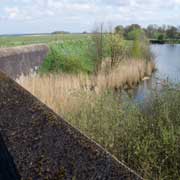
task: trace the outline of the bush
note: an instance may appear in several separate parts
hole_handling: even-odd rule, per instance
[[[50,52],[44,62],[44,63],[39,71],[43,73],[50,72],[58,72],[77,73],[83,72],[86,73],[91,73],[93,70],[93,63],[90,58],[87,52],[88,47],[85,41],[70,41],[70,42],[55,44],[51,45],[50,50]]]
[[[115,95],[111,92],[107,92],[101,96],[99,96],[92,94],[87,96],[86,94],[80,94],[76,96],[81,104],[81,109],[64,115],[72,124],[102,145],[119,159],[129,166],[131,168],[135,170],[146,179],[180,179],[180,155],[179,157],[180,149],[180,92],[176,90],[167,88],[160,94],[154,93],[152,99],[148,105],[147,113],[142,112],[138,106],[131,102],[125,95],[123,101],[121,97]],[[121,99],[122,103],[120,103]]]
[[[87,36],[80,40],[78,39],[72,40],[68,40],[56,43],[52,43],[50,46],[50,52],[45,60],[45,61],[40,69],[41,73],[55,72],[80,73],[93,73],[97,74],[101,69],[103,60],[107,58],[111,61],[111,67],[116,66],[120,61],[130,57],[130,58],[150,60],[151,56],[150,48],[147,42],[145,37],[140,34],[139,35],[139,31],[135,31],[135,39],[131,48],[131,43],[126,43],[121,34],[111,33],[103,33],[102,26],[100,31],[96,31],[93,35]],[[108,69],[111,70],[111,68]]]
[[[164,41],[165,39],[165,38],[164,34],[159,34],[158,38],[156,38],[160,41]]]
[[[111,61],[111,67],[117,66],[120,62],[126,58],[127,58],[127,49],[123,39],[123,36],[121,34],[115,33],[110,33],[108,37],[108,45],[110,53]]]
[[[101,25],[96,27],[96,28],[93,32],[91,36],[91,39],[89,47],[90,54],[91,58],[94,63],[94,73],[96,74],[100,71],[103,59],[105,58],[105,36],[103,30],[104,32],[103,25],[102,23]]]
[[[153,55],[150,49],[149,41],[147,39],[144,32],[145,31],[135,30],[131,33],[133,33],[133,39],[134,37],[133,44],[131,52],[131,56],[136,59],[143,59],[147,61],[151,60],[153,59]]]
[[[140,39],[144,39],[145,38],[145,34],[144,30],[140,29],[134,29],[132,30],[128,33],[127,38],[129,40],[137,40],[137,38]]]

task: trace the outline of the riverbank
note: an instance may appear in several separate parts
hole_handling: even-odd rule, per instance
[[[163,40],[153,39],[154,40],[149,40],[151,44],[180,44],[180,39],[167,39]]]
[[[146,63],[146,61],[133,59],[134,60],[130,60],[122,61],[117,67],[113,68],[110,72],[106,73],[105,67],[96,75],[78,74],[76,75],[64,73],[57,74],[31,75],[26,77],[22,76],[17,80],[18,83],[28,90],[37,97],[43,102],[49,106],[58,113],[61,114],[71,111],[78,106],[79,102],[74,100],[77,93],[86,93],[87,95],[90,93],[102,94],[108,90],[121,90],[124,88],[132,88],[136,86],[143,78],[147,76],[151,76],[152,72],[155,70],[155,66],[154,62],[150,61]]]
[[[105,87],[115,87],[110,85],[122,81],[115,81],[121,77],[133,77],[140,71],[140,67],[145,67],[142,62],[136,60],[130,63],[119,66],[119,70],[115,80],[106,75],[111,81],[107,81],[103,78],[98,79],[98,78],[87,76],[83,75],[58,74],[44,75],[43,76],[37,75],[21,78],[18,82],[37,96],[42,101],[47,104],[74,126],[91,138],[99,143],[120,160],[131,168],[133,169],[146,179],[177,179],[180,177],[179,170],[179,132],[180,125],[178,117],[180,117],[179,110],[180,94],[177,88],[170,89],[168,86],[164,88],[160,95],[157,95],[156,92],[152,92],[151,100],[148,103],[149,107],[148,111],[148,115],[143,113],[136,104],[134,104],[124,93],[122,98],[122,93],[114,93],[114,91],[106,89]],[[104,89],[103,91],[96,91],[96,88],[89,88],[96,83],[97,87]],[[125,74],[125,67],[130,70]]]
[[[24,43],[34,43],[38,41],[47,42],[49,45],[50,51],[43,65],[38,73],[25,77],[21,76],[17,81],[19,83],[46,104],[50,107],[67,121],[86,135],[100,144],[118,159],[139,174],[145,179],[161,179],[165,180],[174,179],[180,179],[180,158],[179,154],[180,150],[180,123],[179,119],[180,115],[180,87],[166,83],[165,79],[171,74],[176,77],[179,72],[179,47],[164,45],[160,48],[159,44],[156,48],[156,52],[152,57],[151,48],[146,37],[138,31],[133,31],[133,41],[126,41],[121,35],[121,33],[111,33],[103,34],[101,29],[100,32],[96,32],[91,35],[75,36],[71,37],[69,35],[62,39],[61,36],[35,37],[27,37],[22,41],[18,38],[5,44],[6,40],[1,44],[9,46],[21,45]],[[152,59],[156,58],[156,55],[160,57],[156,62],[158,69],[157,73],[163,81],[161,88],[157,87],[157,80],[154,87],[146,85],[154,79],[148,80],[156,67]],[[143,100],[141,108],[134,99],[129,97],[124,89],[135,91],[134,86],[141,89],[140,95]],[[142,97],[147,92],[149,97],[146,101]],[[29,114],[34,117],[34,111]],[[28,106],[23,108],[29,111]],[[176,59],[173,55],[177,55]],[[144,79],[144,83],[140,83]],[[142,84],[146,86],[142,88]]]
[[[84,40],[60,42],[50,45],[50,51],[44,63],[37,74],[33,74],[27,77],[22,76],[16,81],[28,90],[70,123],[91,138],[98,142],[113,154],[120,160],[129,165],[129,161],[125,153],[122,152],[120,146],[124,146],[122,143],[115,140],[116,138],[114,132],[119,136],[118,139],[129,134],[124,134],[123,128],[119,127],[122,118],[122,123],[126,124],[126,123],[121,115],[126,116],[123,112],[125,107],[124,106],[120,99],[120,92],[125,89],[132,89],[138,85],[143,79],[145,79],[151,75],[155,69],[155,64],[153,60],[153,56],[149,45],[146,38],[136,34],[135,40],[128,44],[119,34],[112,33],[104,35],[97,32],[90,37]],[[129,116],[133,110],[131,106],[126,117],[130,124],[133,124],[133,117]],[[142,173],[137,167],[133,169],[137,169],[142,175],[146,177],[146,174]],[[126,152],[130,153],[130,149],[125,149]],[[137,165],[136,158],[133,167]],[[134,142],[131,138],[129,142],[129,143]],[[121,152],[121,154],[117,153],[115,152]],[[145,170],[141,167],[143,172]]]

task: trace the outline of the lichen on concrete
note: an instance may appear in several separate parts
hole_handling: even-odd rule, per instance
[[[57,115],[50,109],[4,74],[0,72],[0,131],[10,152],[13,157],[18,170],[23,179],[27,180],[31,179],[36,180],[60,180],[58,179],[70,180],[130,180],[128,179],[137,180],[141,179],[138,175],[114,158],[100,146],[87,137],[82,134]]]

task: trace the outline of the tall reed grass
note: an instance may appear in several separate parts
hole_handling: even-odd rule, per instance
[[[64,114],[64,112],[68,112],[73,111],[74,108],[78,108],[79,103],[76,99],[77,93],[81,93],[84,92],[88,94],[94,92],[97,94],[101,94],[105,91],[111,89],[119,90],[125,88],[132,88],[138,84],[145,76],[151,75],[155,67],[154,63],[150,62],[146,63],[145,61],[141,60],[127,60],[122,62],[115,68],[111,69],[111,71],[106,71],[107,66],[107,62],[102,69],[97,75],[79,74],[69,74],[65,73],[55,74],[31,75],[26,77],[22,76],[17,80],[20,84],[28,90],[34,95],[36,96],[46,104],[56,111],[57,113]]]

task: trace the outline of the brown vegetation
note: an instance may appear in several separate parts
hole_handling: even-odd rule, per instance
[[[27,77],[22,76],[16,81],[20,84],[43,102],[49,106],[58,113],[65,114],[63,113],[72,111],[80,106],[79,99],[77,102],[77,93],[85,93],[89,94],[95,92],[96,94],[100,94],[109,89],[113,89],[118,90],[124,88],[131,88],[138,84],[145,76],[149,76],[153,71],[155,67],[154,62],[149,62],[147,63],[143,60],[127,60],[121,62],[116,68],[112,68],[110,72],[106,72],[107,63],[103,65],[104,67],[97,75],[93,75],[79,74],[75,75],[62,73],[60,74],[36,75],[31,75]]]

